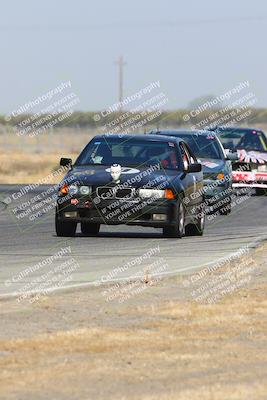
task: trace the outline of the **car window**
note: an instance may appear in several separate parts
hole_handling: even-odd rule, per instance
[[[221,147],[215,134],[211,133],[210,135],[198,134],[199,135],[191,134],[180,134],[180,137],[184,140],[191,150],[196,157],[200,159],[223,159],[224,157]]]
[[[263,152],[267,151],[267,140],[265,135],[262,131],[252,130],[246,130],[230,128],[226,128],[224,129],[220,129],[216,131],[224,147],[224,148],[232,150],[250,150],[263,151]]]
[[[76,165],[106,165],[119,164],[122,166],[127,166],[138,167],[158,164],[163,168],[181,170],[181,161],[175,143],[172,141],[159,141],[128,139],[101,138],[99,139],[93,139],[83,151],[76,161]]]

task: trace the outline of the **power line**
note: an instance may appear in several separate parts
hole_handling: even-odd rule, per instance
[[[73,31],[83,31],[99,29],[132,29],[139,28],[143,29],[162,28],[177,28],[185,26],[196,25],[216,24],[233,23],[235,24],[249,22],[267,22],[267,16],[249,16],[247,17],[224,17],[205,19],[184,19],[165,21],[161,21],[127,22],[120,22],[120,21],[109,23],[105,23],[85,25],[22,25],[0,25],[0,31]]]

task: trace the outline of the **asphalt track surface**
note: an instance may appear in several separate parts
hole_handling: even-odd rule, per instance
[[[207,221],[204,237],[185,237],[181,239],[169,239],[163,238],[160,229],[138,227],[121,225],[117,226],[110,226],[102,225],[98,237],[83,237],[78,228],[75,238],[60,238],[56,236],[54,228],[54,210],[48,211],[40,218],[30,221],[28,217],[19,219],[14,213],[15,202],[6,207],[0,202],[1,239],[0,244],[0,297],[20,292],[26,289],[37,290],[36,279],[43,277],[57,266],[70,259],[75,260],[75,270],[70,273],[67,280],[60,284],[56,283],[47,287],[48,289],[89,285],[114,280],[132,277],[136,274],[142,276],[150,264],[157,263],[164,266],[160,273],[167,274],[185,274],[215,263],[224,258],[247,246],[254,247],[267,237],[267,197],[260,197],[242,198],[238,196],[240,204],[236,204],[229,216],[219,216],[212,220]],[[23,271],[30,267],[34,266],[66,247],[72,251],[49,265],[45,265],[25,275]],[[0,185],[0,199],[4,200],[13,193],[18,192],[22,186],[8,185]],[[41,191],[47,191],[47,186],[34,190],[16,202],[20,204],[29,200]],[[114,273],[114,269],[124,266],[130,262],[131,266],[122,271]],[[145,254],[151,254],[151,248],[154,253],[146,258]]]

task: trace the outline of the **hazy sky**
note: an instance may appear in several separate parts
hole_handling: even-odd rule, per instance
[[[117,68],[113,62],[122,54],[127,62],[125,69],[125,95],[129,95],[154,81],[160,80],[162,89],[169,98],[168,108],[177,108],[185,106],[195,97],[210,94],[219,95],[242,81],[249,80],[252,88],[259,100],[258,106],[267,106],[267,92],[266,88],[267,62],[266,40],[267,24],[267,0],[226,0],[222,1],[206,0],[133,0],[77,0],[73,1],[65,0],[11,0],[1,2],[0,43],[1,47],[0,102],[0,113],[8,113],[28,101],[58,85],[62,81],[71,80],[74,90],[80,98],[81,102],[78,108],[84,110],[104,109],[117,100],[118,96]]]

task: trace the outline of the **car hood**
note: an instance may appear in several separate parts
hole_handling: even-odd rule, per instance
[[[237,151],[239,158],[239,162],[252,163],[258,164],[257,163],[263,164],[267,163],[267,152],[262,152],[253,150],[249,151],[245,150],[237,150]]]
[[[214,173],[218,173],[224,170],[225,168],[225,162],[224,160],[212,159],[200,159],[200,161],[203,167],[203,171],[204,175],[212,174]]]
[[[180,178],[184,173],[173,170],[166,170],[160,169],[156,166],[152,167],[140,168],[122,167],[122,172],[120,178],[120,185],[127,182],[130,186],[137,187],[141,187],[148,184],[150,182],[154,183],[151,187],[156,186],[164,182],[166,187],[168,187],[174,179]],[[72,170],[70,170],[64,179],[72,182],[76,181],[83,185],[98,186],[110,184],[113,182],[110,172],[110,166],[96,165],[94,166],[73,166]]]

